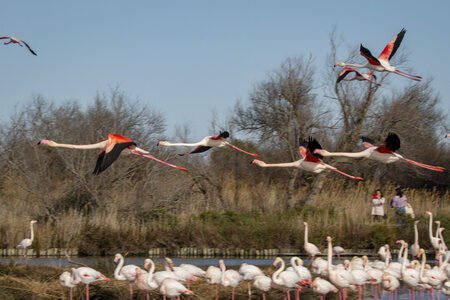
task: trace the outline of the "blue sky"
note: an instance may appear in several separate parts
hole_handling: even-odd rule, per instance
[[[267,74],[278,67],[288,57],[312,55],[317,68],[323,68],[328,50],[328,37],[334,25],[349,46],[358,46],[361,42],[376,55],[404,26],[407,32],[399,51],[407,50],[413,72],[426,78],[434,77],[433,86],[443,99],[439,107],[448,114],[450,107],[450,84],[448,52],[450,48],[450,1],[379,1],[375,2],[359,1],[210,1],[30,1],[15,0],[4,3],[0,20],[1,35],[18,37],[25,40],[38,54],[37,58],[17,45],[0,46],[0,81],[2,85],[0,120],[7,120],[17,105],[21,106],[31,101],[33,95],[39,95],[58,104],[75,99],[85,106],[92,102],[97,92],[106,93],[116,85],[132,99],[138,99],[164,114],[168,124],[168,134],[172,133],[176,125],[191,124],[193,131],[191,136],[199,138],[210,133],[210,124],[214,110],[219,117],[226,115],[238,99],[245,100],[255,83],[267,78]],[[401,85],[409,83],[407,79],[395,80],[395,84]]]

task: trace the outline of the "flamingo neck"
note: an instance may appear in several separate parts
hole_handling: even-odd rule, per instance
[[[328,249],[327,254],[328,264],[327,269],[328,267],[328,273],[331,274],[332,270],[332,245],[331,238],[328,242]]]
[[[422,259],[419,275],[419,279],[424,282],[427,282],[426,277],[423,276],[424,269],[425,267],[426,259],[426,255],[424,251],[422,254]]]
[[[200,142],[196,143],[175,143],[167,142],[167,143],[163,145],[166,146],[187,146],[189,147],[194,146],[198,146],[202,144]]]
[[[104,149],[106,146],[108,141],[106,140],[107,141],[98,142],[100,143],[82,145],[66,144],[62,144],[54,142],[50,144],[51,143],[47,144],[52,147],[59,147],[75,149]]]
[[[284,270],[285,266],[285,264],[283,260],[280,260],[280,265],[279,269],[275,272],[274,271],[273,277],[273,281],[277,284],[283,285],[282,284],[282,282],[280,282],[279,277],[280,273]]]
[[[401,270],[402,277],[406,269],[406,265],[408,253],[408,250],[406,246],[405,248],[403,257],[402,261]]]
[[[439,222],[435,224],[437,224],[437,225],[435,237],[437,238],[441,238],[439,237],[440,229],[440,222]]]
[[[448,252],[446,252],[443,254],[439,256],[442,257],[444,255],[445,255],[445,260],[441,263],[440,264],[440,269],[442,270],[447,267],[450,257],[448,254]]]
[[[122,255],[120,255],[119,260],[119,262],[115,269],[114,274],[115,279],[118,280],[126,280],[126,279],[120,272],[122,268],[124,263],[124,259]]]
[[[385,259],[385,267],[387,268],[389,264],[390,252],[389,248],[385,248],[386,250],[385,249],[386,254]]]
[[[305,224],[305,228],[304,241],[305,246],[308,242],[308,224]]]
[[[34,239],[34,235],[33,224],[35,223],[31,222],[30,223],[31,235],[30,240],[33,241]]]
[[[432,213],[430,213],[429,226],[429,232],[430,240],[434,239],[433,238],[433,236],[432,231],[433,231],[432,226],[433,218]]]
[[[398,261],[400,261],[403,257],[403,252],[405,248],[405,243],[403,242],[399,251],[398,256]]]
[[[417,245],[418,245],[418,230],[417,223],[415,223],[414,226],[415,236],[415,240],[414,244]]]
[[[344,66],[352,67],[357,68],[369,68],[369,64],[361,65],[358,64],[344,63]]]
[[[153,274],[155,269],[155,265],[153,261],[151,260],[150,259],[150,264],[151,266],[148,272],[147,279],[147,285],[149,285],[150,287],[151,282],[153,279]]]

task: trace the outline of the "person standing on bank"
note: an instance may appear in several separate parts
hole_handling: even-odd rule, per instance
[[[404,218],[406,214],[405,205],[406,207],[407,201],[407,197],[403,194],[401,189],[400,188],[396,188],[396,197],[395,195],[391,202],[391,207],[395,208],[396,212],[396,218],[398,227],[399,226],[405,226],[406,224]]]
[[[374,222],[382,219],[384,215],[384,210],[385,198],[384,198],[381,190],[379,189],[378,189],[373,193],[372,198],[372,205],[373,205],[371,214],[372,214]]]

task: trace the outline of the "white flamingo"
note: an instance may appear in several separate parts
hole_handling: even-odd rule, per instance
[[[308,238],[308,223],[304,221],[303,223],[305,227],[304,238],[304,248],[307,253],[311,256],[311,262],[315,260],[314,259],[316,255],[321,253],[317,246],[311,243],[309,243]]]
[[[333,254],[337,255],[338,259],[339,261],[340,259],[340,255],[345,252],[345,249],[343,247],[339,246],[334,246],[333,249]]]
[[[61,286],[65,288],[69,288],[69,299],[72,300],[73,298],[73,288],[76,287],[76,284],[72,283],[72,275],[70,272],[66,271],[62,273],[59,278]]]
[[[431,211],[426,211],[425,214],[430,216],[429,221],[429,235],[430,241],[432,245],[435,250],[435,257],[436,261],[438,260],[439,256],[440,243],[440,239],[437,237],[433,236],[433,215]]]
[[[225,146],[252,156],[256,157],[260,157],[260,155],[248,152],[241,149],[227,142],[225,139],[229,137],[229,132],[225,131],[218,135],[212,136],[208,136],[204,138],[199,142],[195,143],[173,143],[166,141],[159,141],[157,145],[160,146],[179,146],[196,147],[195,149],[187,153],[186,154],[202,153],[208,150],[213,147],[223,147]],[[186,155],[184,154],[180,154],[180,156]]]
[[[94,282],[97,281],[109,281],[109,279],[99,272],[91,268],[87,267],[80,267],[76,269],[72,267],[72,284],[77,284],[82,283],[86,285],[86,300],[89,300],[89,284]]]
[[[158,159],[149,154],[149,152],[137,147],[135,142],[128,138],[115,134],[109,134],[107,139],[98,143],[83,145],[65,144],[57,143],[51,140],[40,140],[39,145],[46,145],[52,147],[60,147],[74,149],[100,149],[97,162],[93,172],[93,174],[97,175],[105,170],[122,154],[127,155],[132,154],[148,158],[177,169],[187,171],[185,168],[174,165]]]
[[[298,291],[302,291],[302,288],[298,284],[299,278],[297,274],[293,271],[284,271],[285,267],[284,261],[281,257],[277,257],[274,261],[273,266],[276,267],[279,263],[280,265],[279,269],[273,273],[272,279],[273,287],[277,288],[285,292],[288,300],[290,300],[290,295],[289,290],[295,289]],[[300,294],[296,293],[296,299],[299,299],[299,295]]]
[[[237,271],[233,270],[226,270],[225,262],[222,260],[219,261],[219,265],[221,272],[221,284],[225,287],[232,287],[232,300],[234,300],[235,290],[235,289],[239,284],[242,280],[242,276]]]
[[[377,253],[383,261],[385,261],[387,256],[389,262],[392,258],[390,255],[390,252],[388,250],[390,245],[386,244],[385,245],[380,247]]]
[[[268,164],[263,161],[255,159],[251,162],[261,167],[293,167],[297,168],[318,174],[325,170],[330,170],[338,173],[353,179],[361,181],[363,178],[350,175],[341,171],[334,167],[330,165],[324,163],[321,159],[322,158],[320,154],[315,154],[314,151],[322,148],[315,138],[309,138],[309,141],[302,141],[299,150],[302,159],[293,162],[272,164]]]
[[[242,263],[240,267],[239,272],[242,276],[244,281],[247,281],[249,299],[251,299],[251,286],[250,281],[254,280],[256,276],[263,275],[264,275],[263,271],[256,266],[247,264],[248,263]]]
[[[168,296],[170,300],[174,298],[178,297],[182,294],[189,295],[194,295],[194,292],[186,288],[183,284],[176,280],[169,278],[165,278],[167,279],[164,279],[160,286],[160,292],[164,297],[165,300]]]
[[[425,270],[426,259],[426,255],[424,249],[421,248],[419,251],[419,258],[422,258],[421,266],[419,274],[419,279],[422,284],[427,288],[429,287],[434,290],[435,289],[440,289],[446,278],[445,274],[438,268],[437,269]],[[433,290],[432,293],[434,293]],[[433,297],[434,299],[434,294]]]
[[[433,166],[417,162],[410,159],[405,158],[399,154],[394,152],[400,148],[400,140],[397,134],[389,132],[387,137],[381,145],[377,146],[375,141],[365,137],[362,138],[363,142],[363,146],[368,148],[360,152],[330,152],[324,149],[318,149],[314,150],[314,153],[327,157],[328,156],[341,156],[355,158],[366,158],[378,161],[384,163],[391,163],[399,161],[405,162],[424,168],[435,171],[442,172],[446,169],[438,166]]]
[[[151,280],[153,275],[153,271],[148,273],[142,273],[142,271],[140,268],[136,268],[135,284],[138,289],[146,292],[146,296],[147,300],[150,300],[150,297],[149,292],[153,290],[159,286],[155,282]],[[149,285],[149,280],[151,285],[153,286]],[[154,285],[152,284],[156,284],[156,286]],[[150,281],[149,279],[150,276]]]
[[[394,296],[394,298],[396,298],[395,295],[397,295],[398,287],[399,289],[400,284],[399,280],[395,277],[391,275],[392,274],[386,272],[386,273],[383,274],[382,279],[382,286],[384,290],[388,291],[390,295],[393,294]]]
[[[401,274],[401,278],[404,283],[410,288],[409,292],[410,300],[411,298],[411,293],[412,291],[414,297],[416,287],[419,287],[420,281],[419,277],[419,273],[416,269],[412,268],[406,268],[407,262],[408,249],[406,244],[406,246],[405,253],[404,253],[402,261]]]
[[[27,252],[27,248],[31,246],[34,239],[34,235],[33,224],[37,222],[37,220],[31,220],[30,223],[31,237],[29,238],[24,239],[15,247],[23,249],[22,252],[24,260],[26,260]]]
[[[4,42],[4,45],[7,45],[11,43],[16,44],[17,44],[22,47],[23,47],[22,43],[26,46],[29,51],[34,55],[37,56],[37,55],[26,42],[20,39],[13,37],[3,36],[5,37],[0,37],[0,41],[2,39],[9,39],[9,41]]]
[[[138,266],[132,264],[124,266],[124,258],[121,254],[117,253],[115,256],[114,261],[117,265],[114,272],[114,278],[117,280],[124,281],[128,281],[129,283],[129,289],[130,299],[134,298],[133,297],[133,282],[135,281],[136,277],[136,268],[138,268]],[[147,271],[142,271],[145,272]]]
[[[206,273],[204,270],[194,265],[190,264],[180,264],[179,268],[180,267],[184,269],[193,275],[199,277],[205,277]]]
[[[216,295],[215,299],[218,300],[219,284],[221,284],[221,277],[222,273],[220,269],[214,266],[209,266],[206,271],[205,277],[207,284],[211,284],[216,285]]]
[[[191,281],[198,281],[199,279],[200,278],[195,276],[184,268],[180,267],[174,267],[172,259],[166,257],[165,260],[167,262],[166,267],[166,271],[171,271],[177,276],[183,280],[187,285],[188,283],[188,289],[191,287],[189,286]]]
[[[272,279],[269,277],[263,274],[259,274],[261,275],[256,275],[253,282],[254,287],[261,291],[262,293],[263,300],[267,299],[266,298],[266,292],[268,292],[271,288],[272,283]]]
[[[299,280],[298,280],[300,284],[305,285],[310,285],[312,282],[312,277],[310,272],[305,266],[304,268],[303,260],[298,257],[293,257],[290,259],[290,263],[292,267],[285,269],[288,270],[292,269],[298,276]]]
[[[413,259],[417,258],[420,248],[419,241],[418,226],[418,222],[419,224],[420,220],[416,220],[414,223],[414,242],[410,247],[411,254]]]
[[[352,282],[353,279],[351,273],[344,269],[335,269],[331,266],[333,265],[332,260],[332,238],[328,236],[327,238],[328,248],[327,256],[328,260],[328,272],[330,281],[341,291],[342,289],[342,299],[346,300],[346,288],[350,288],[354,289]]]
[[[319,277],[316,277],[312,283],[311,285],[313,289],[314,292],[320,294],[321,300],[325,300],[326,295],[331,292],[337,293],[339,291],[338,290],[333,284],[326,280]]]

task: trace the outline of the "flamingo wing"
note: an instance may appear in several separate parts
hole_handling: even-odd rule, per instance
[[[25,41],[22,41],[28,49],[33,55],[37,56],[37,55]]]
[[[95,168],[94,169],[93,174],[99,174],[101,172],[100,169],[101,166],[105,155],[105,152],[102,148],[99,152],[98,157]]]
[[[100,152],[96,167],[94,170],[94,174],[97,175],[102,172],[110,166],[120,155],[122,151],[128,147],[137,145],[129,139],[118,135],[112,134],[108,134],[108,142],[104,153]],[[97,165],[99,165],[98,167],[97,169]],[[101,162],[98,161],[101,160]]]
[[[5,37],[0,37],[0,39],[10,39],[10,37],[4,36]]]
[[[359,72],[358,73],[355,69],[349,68],[344,68],[339,75],[337,80],[336,83],[336,84],[343,80],[349,73],[354,72],[358,75],[356,76],[361,76]]]
[[[322,159],[323,157],[322,155],[315,153],[314,154],[314,150],[318,149],[322,149],[322,148],[318,141],[314,138],[310,137],[307,146],[307,148],[312,156],[319,159]]]
[[[394,133],[389,132],[387,138],[385,139],[384,144],[385,148],[386,148],[394,152],[400,148],[400,140],[398,136]]]
[[[213,147],[207,146],[198,146],[198,147],[193,150],[193,151],[186,153],[187,154],[200,153],[204,152],[208,150]],[[179,154],[180,156],[184,156],[186,154]]]
[[[305,159],[307,154],[307,150],[304,146],[300,146],[299,149],[300,155],[301,155],[303,159]]]
[[[316,149],[322,149],[320,145],[314,138],[310,137],[309,138],[308,140],[301,140],[299,149],[305,161],[318,163],[322,161],[320,159],[323,157],[319,154],[314,153],[315,148]],[[302,154],[302,148],[306,150]]]
[[[366,137],[362,137],[363,145],[364,147],[368,148],[373,147],[377,147],[377,143],[373,140]]]
[[[399,33],[399,34],[392,39],[386,46],[377,59],[382,60],[389,60],[393,57],[401,43],[404,36],[406,32],[407,31],[403,28]]]
[[[371,65],[381,65],[381,64],[377,58],[372,55],[370,51],[361,44],[360,47],[360,54],[366,58]]]

